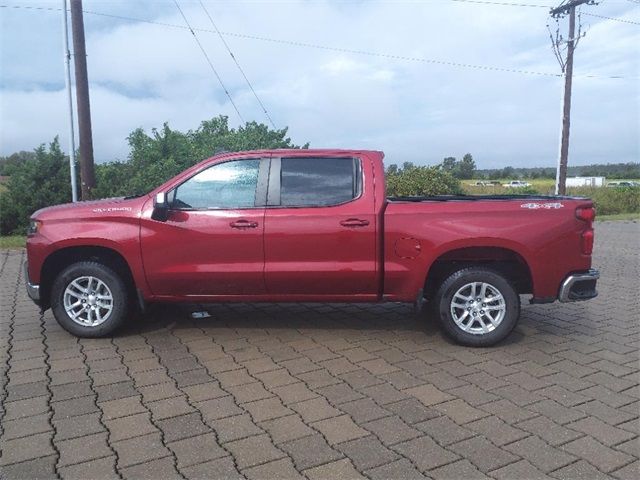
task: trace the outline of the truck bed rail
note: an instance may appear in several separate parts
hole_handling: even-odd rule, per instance
[[[509,194],[507,195],[445,195],[423,196],[407,196],[387,197],[387,201],[392,202],[434,202],[457,201],[495,201],[518,200],[586,200],[586,198],[580,197],[562,196],[540,195],[524,194],[520,195],[516,194]]]

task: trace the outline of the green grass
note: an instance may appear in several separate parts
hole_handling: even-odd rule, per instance
[[[471,185],[479,181],[483,181],[488,182],[488,180],[480,179],[473,179],[471,180],[461,180],[462,187],[465,193],[472,195],[493,195],[526,193],[522,190],[526,190],[527,194],[531,188],[536,190],[539,194],[554,194],[555,180],[551,179],[525,179],[523,180],[532,185],[529,189],[507,188],[502,185],[514,179],[504,179],[494,180],[500,182],[500,185],[490,186],[479,186]]]
[[[25,247],[26,237],[19,235],[12,235],[10,236],[0,236],[0,249],[16,249]]]
[[[621,214],[601,215],[596,215],[596,221],[640,221],[640,213],[619,213]]]

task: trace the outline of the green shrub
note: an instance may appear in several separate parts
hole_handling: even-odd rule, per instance
[[[6,185],[7,189],[0,194],[0,235],[8,235],[12,233],[23,234],[28,224],[30,215],[35,211],[44,207],[71,201],[71,194],[68,157],[61,151],[57,136],[46,150],[44,144],[36,149],[34,158],[24,160],[13,171]]]
[[[577,188],[569,188],[567,194],[575,196],[581,196],[591,198],[594,202],[596,206],[596,212],[600,215],[608,215],[626,213],[640,213],[640,187],[624,187],[618,188],[602,187],[598,188],[588,187],[579,187]]]
[[[405,169],[387,176],[387,195],[392,197],[395,196],[425,196],[436,195],[459,194],[463,193],[460,182],[449,173],[442,170],[437,167],[412,167],[414,168]]]

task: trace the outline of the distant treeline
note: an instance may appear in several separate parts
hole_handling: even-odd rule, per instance
[[[602,176],[611,179],[636,179],[640,178],[640,163],[632,162],[628,163],[602,164],[596,164],[581,166],[568,166],[568,176]],[[509,166],[501,169],[478,169],[475,173],[476,178],[496,179],[515,178],[537,179],[538,178],[555,178],[556,174],[556,167],[518,168]]]

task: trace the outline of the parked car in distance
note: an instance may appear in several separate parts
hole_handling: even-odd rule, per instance
[[[420,312],[425,302],[451,339],[468,346],[490,346],[505,338],[515,327],[520,313],[520,295],[531,295],[531,303],[567,302],[595,298],[598,272],[592,269],[594,203],[587,198],[514,195],[387,197],[382,152],[357,150],[313,150],[299,149],[225,153],[200,162],[145,195],[53,206],[33,213],[28,233],[25,275],[28,295],[44,310],[51,308],[61,327],[82,338],[109,336],[129,318],[129,312],[150,302],[412,302]]]
[[[478,186],[482,187],[487,186],[492,186],[494,185],[490,182],[486,181],[477,181],[469,184],[471,186]]]
[[[504,187],[511,188],[520,188],[527,187],[531,186],[531,184],[527,182],[516,180],[514,180],[507,183],[503,184]]]
[[[640,186],[640,182],[630,181],[616,181],[612,182],[607,182],[607,187],[615,188],[634,187],[638,187]]]

